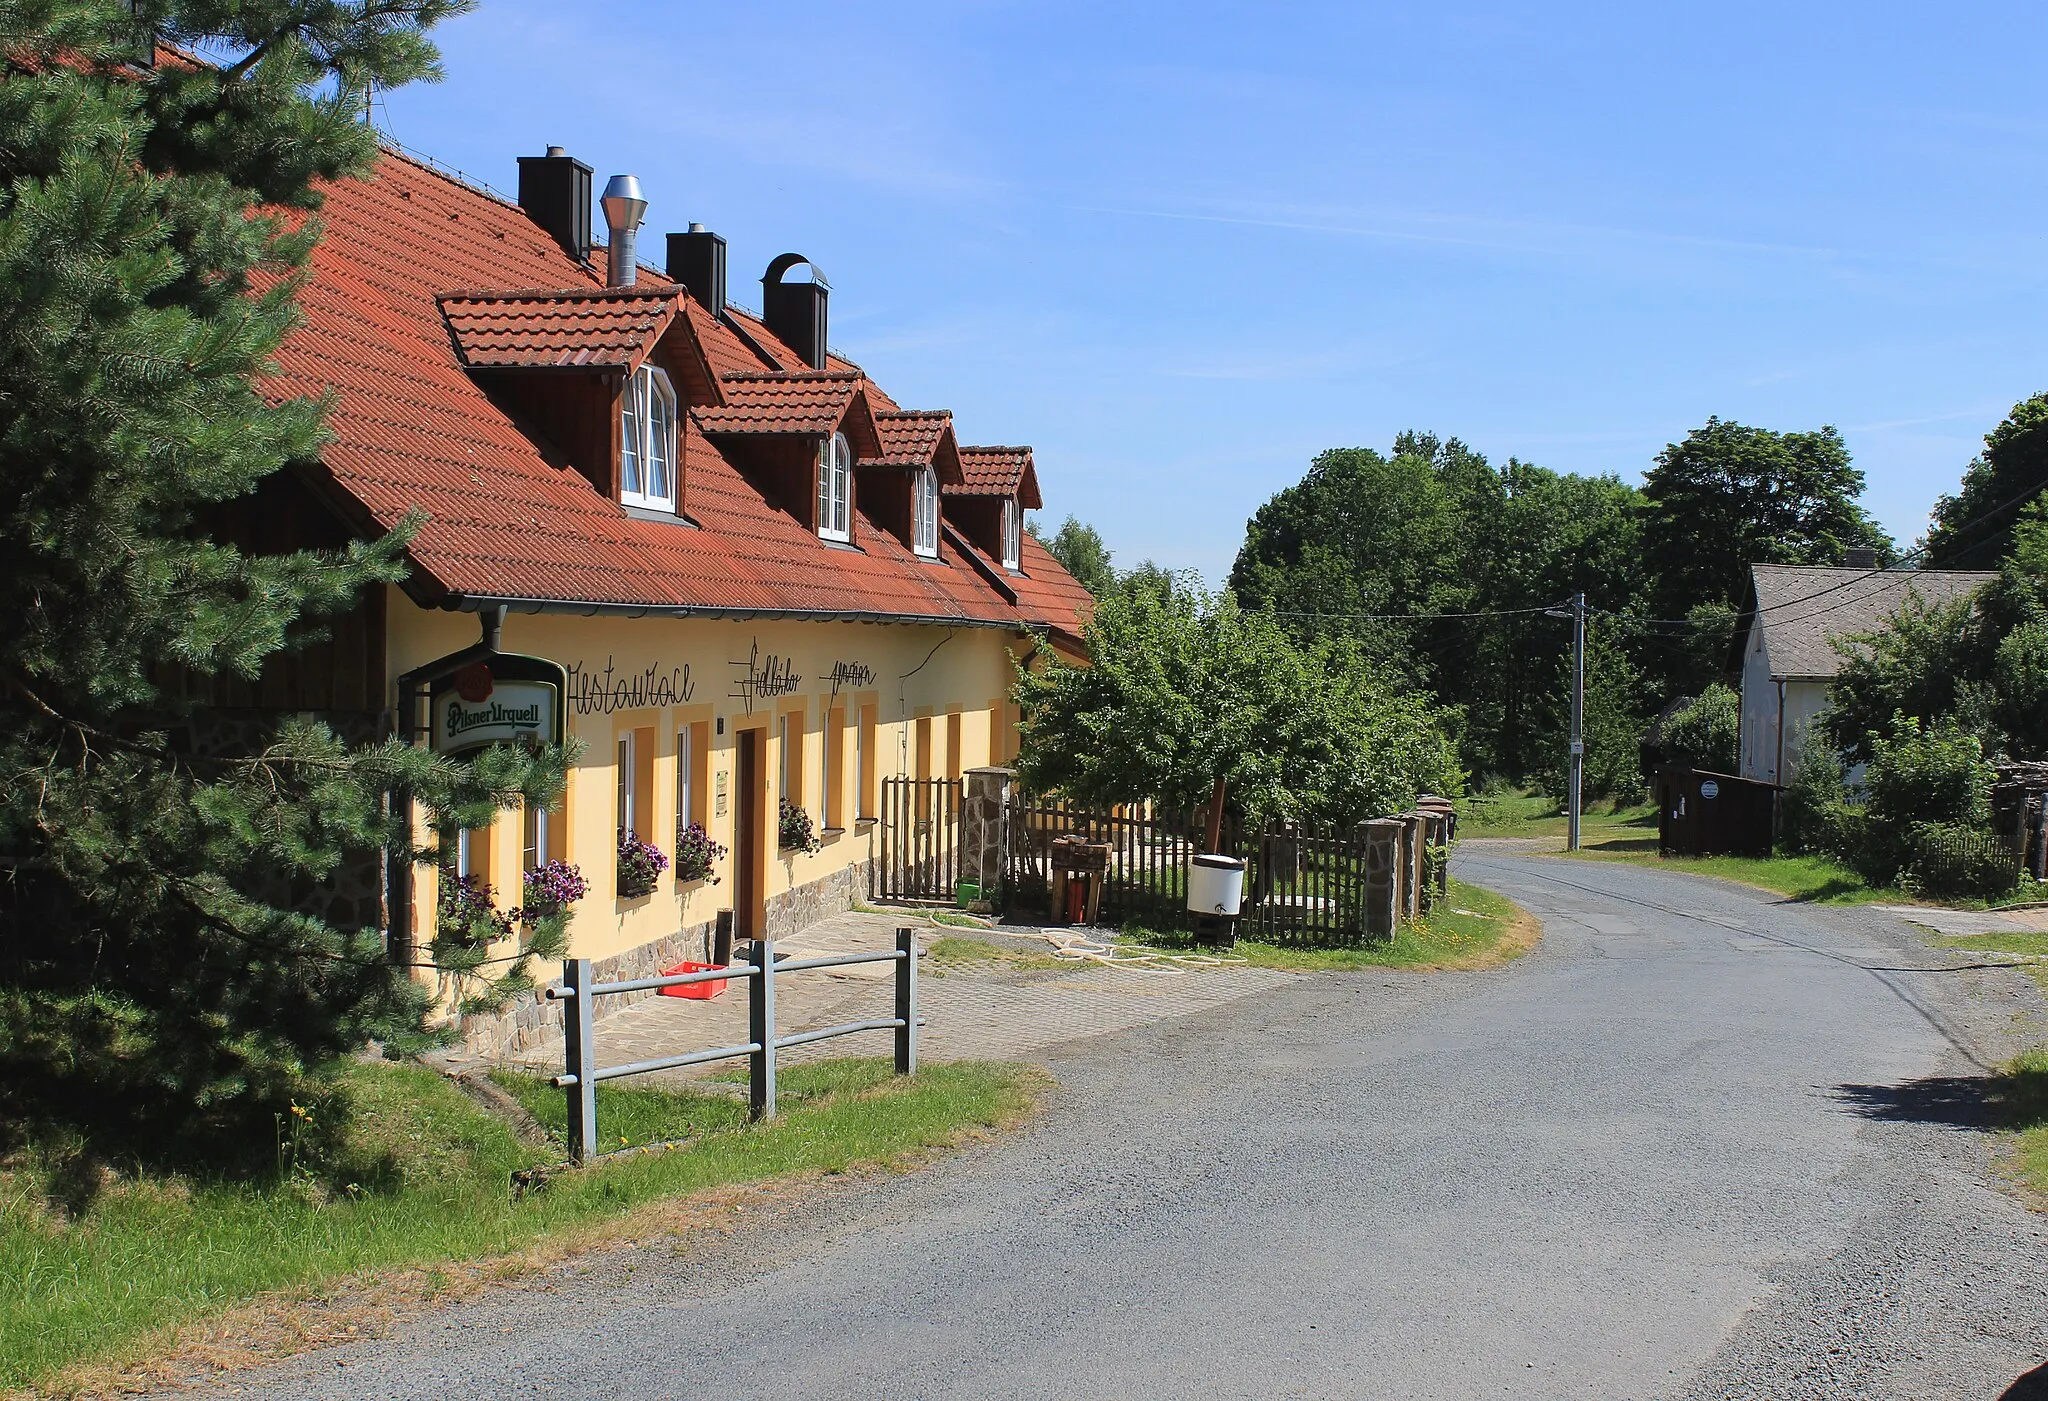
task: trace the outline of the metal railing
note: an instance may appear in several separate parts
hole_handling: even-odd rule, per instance
[[[567,1135],[570,1160],[583,1164],[597,1140],[595,1088],[602,1081],[746,1056],[749,1060],[749,1118],[759,1121],[776,1113],[777,1052],[863,1031],[895,1031],[895,1070],[900,1076],[916,1073],[918,1004],[914,932],[901,927],[894,951],[836,955],[777,962],[772,939],[755,940],[750,962],[691,973],[599,983],[594,980],[592,959],[565,960],[562,983],[545,989],[545,999],[564,1002],[564,1073],[553,1078],[554,1086],[567,1090]],[[748,1040],[743,1043],[605,1067],[597,1066],[593,1003],[602,996],[704,983],[725,979],[746,979],[749,987]],[[779,1037],[775,1034],[775,978],[797,972],[894,961],[894,1015]]]

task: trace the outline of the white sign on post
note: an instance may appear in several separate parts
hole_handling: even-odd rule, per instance
[[[524,658],[496,657],[467,666],[432,687],[430,747],[443,754],[460,753],[498,743],[549,745],[560,741],[561,687],[552,681],[503,673],[529,669]]]
[[[1709,779],[1702,782],[1700,786],[1700,796],[1704,799],[1713,799],[1717,797],[1719,789],[1717,781]]]

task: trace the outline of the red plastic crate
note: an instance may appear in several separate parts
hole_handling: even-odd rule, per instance
[[[661,996],[707,1000],[715,998],[727,990],[728,979],[717,979],[691,984],[665,987],[658,990]],[[707,971],[725,966],[686,961],[660,971],[660,976],[666,977]]]

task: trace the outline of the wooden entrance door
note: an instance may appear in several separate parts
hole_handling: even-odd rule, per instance
[[[765,798],[763,787],[765,776],[762,754],[764,729],[748,728],[736,733],[736,802],[734,832],[735,883],[734,906],[734,930],[736,938],[753,939],[761,936],[765,913],[765,857],[763,841]]]

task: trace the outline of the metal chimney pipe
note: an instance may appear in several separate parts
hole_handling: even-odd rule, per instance
[[[647,206],[636,177],[629,174],[611,176],[600,201],[609,231],[607,285],[626,288],[635,284],[637,272],[635,248],[637,231],[642,222]]]

